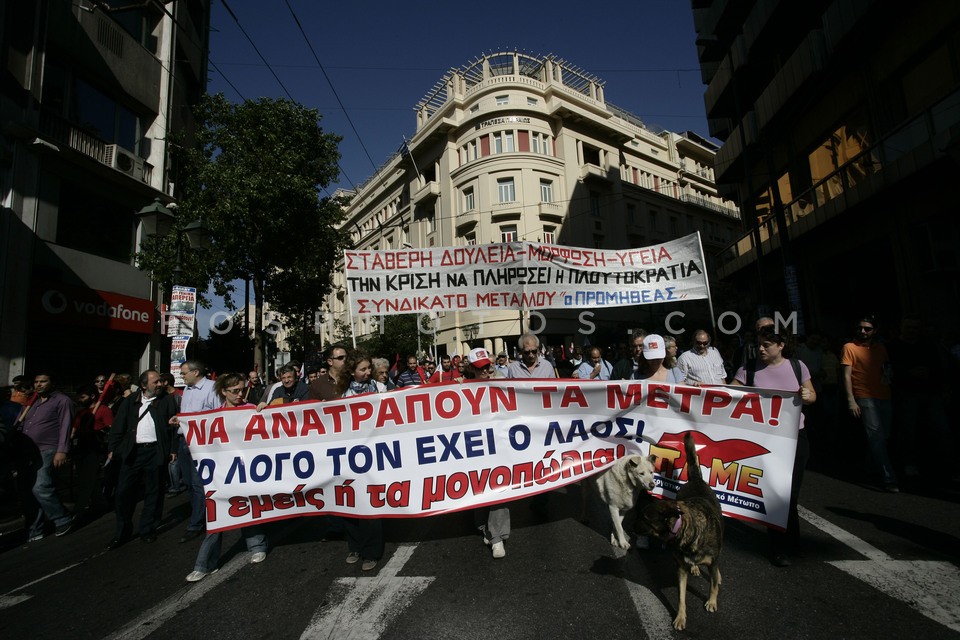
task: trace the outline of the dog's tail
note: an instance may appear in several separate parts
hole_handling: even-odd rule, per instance
[[[691,434],[687,432],[684,437],[684,442],[687,466],[687,474],[688,480],[693,479],[703,481],[702,473],[694,441]]]

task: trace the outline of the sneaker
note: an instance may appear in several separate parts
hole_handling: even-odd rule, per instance
[[[497,559],[505,557],[506,554],[504,544],[502,541],[492,544],[492,554],[493,558]]]
[[[191,582],[197,582],[201,580],[212,573],[216,573],[218,569],[214,569],[214,570],[210,572],[206,572],[195,570],[186,576],[186,581]]]
[[[58,537],[65,535],[70,532],[73,526],[73,518],[70,521],[60,526],[56,527],[55,535]]]
[[[377,560],[371,560],[367,559],[369,560],[364,560],[361,566],[362,571],[369,571],[373,569],[377,566],[378,562]]]
[[[256,552],[251,555],[250,562],[251,564],[255,564],[263,562],[266,558],[267,553],[263,552]]]
[[[884,491],[888,493],[899,493],[900,491],[899,487],[895,484],[888,484],[884,486]]]
[[[33,535],[28,538],[28,542],[34,542],[42,540],[44,537],[44,535],[41,531],[41,533]]]
[[[346,564],[353,564],[357,563],[360,559],[359,553],[355,552],[350,552],[346,558]]]

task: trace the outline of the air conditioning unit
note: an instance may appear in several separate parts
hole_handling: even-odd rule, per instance
[[[115,169],[133,177],[139,180],[143,180],[143,172],[144,160],[133,153],[115,144],[106,145],[105,154],[105,163]]]

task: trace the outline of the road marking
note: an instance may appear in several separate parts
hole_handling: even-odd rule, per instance
[[[896,560],[861,539],[814,514],[802,506],[798,506],[798,513],[813,525],[869,559],[867,560],[833,561],[829,563],[888,595],[905,603],[927,617],[955,631],[960,630],[960,570],[951,563],[925,560],[915,561]]]
[[[672,619],[669,612],[662,601],[647,587],[624,579],[631,597],[638,613],[648,640],[660,640],[674,637]]]
[[[23,585],[8,592],[0,597],[0,610],[10,607],[30,599],[34,596],[27,594],[23,594],[15,596],[10,596],[10,594],[21,591],[31,586],[68,570],[81,564],[86,561],[81,561],[68,566],[35,580]]]
[[[313,640],[333,638],[347,640],[377,640],[391,621],[410,605],[413,599],[421,593],[434,581],[435,577],[397,577],[399,572],[410,558],[418,545],[401,545],[376,576],[356,578],[341,578],[335,581],[326,597],[328,603],[318,608],[306,629],[302,633],[301,640]]]
[[[186,585],[175,594],[157,605],[113,634],[109,636],[107,640],[140,640],[156,630],[166,621],[176,615],[179,611],[202,597],[208,592],[232,576],[249,563],[249,553],[239,553],[215,573],[209,575],[198,583]]]

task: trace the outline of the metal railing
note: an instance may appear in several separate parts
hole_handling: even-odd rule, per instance
[[[957,90],[920,114],[904,123],[883,137],[878,142],[857,154],[789,202],[784,204],[785,221],[788,231],[796,223],[865,181],[872,175],[878,173],[901,158],[925,145],[932,145],[937,137],[960,123],[960,90]],[[729,263],[756,250],[756,239],[752,229],[723,249],[718,258],[721,263]],[[778,245],[777,226],[774,215],[768,215],[759,221],[758,230],[761,245],[769,240],[772,245]],[[940,149],[932,149],[934,156]]]

